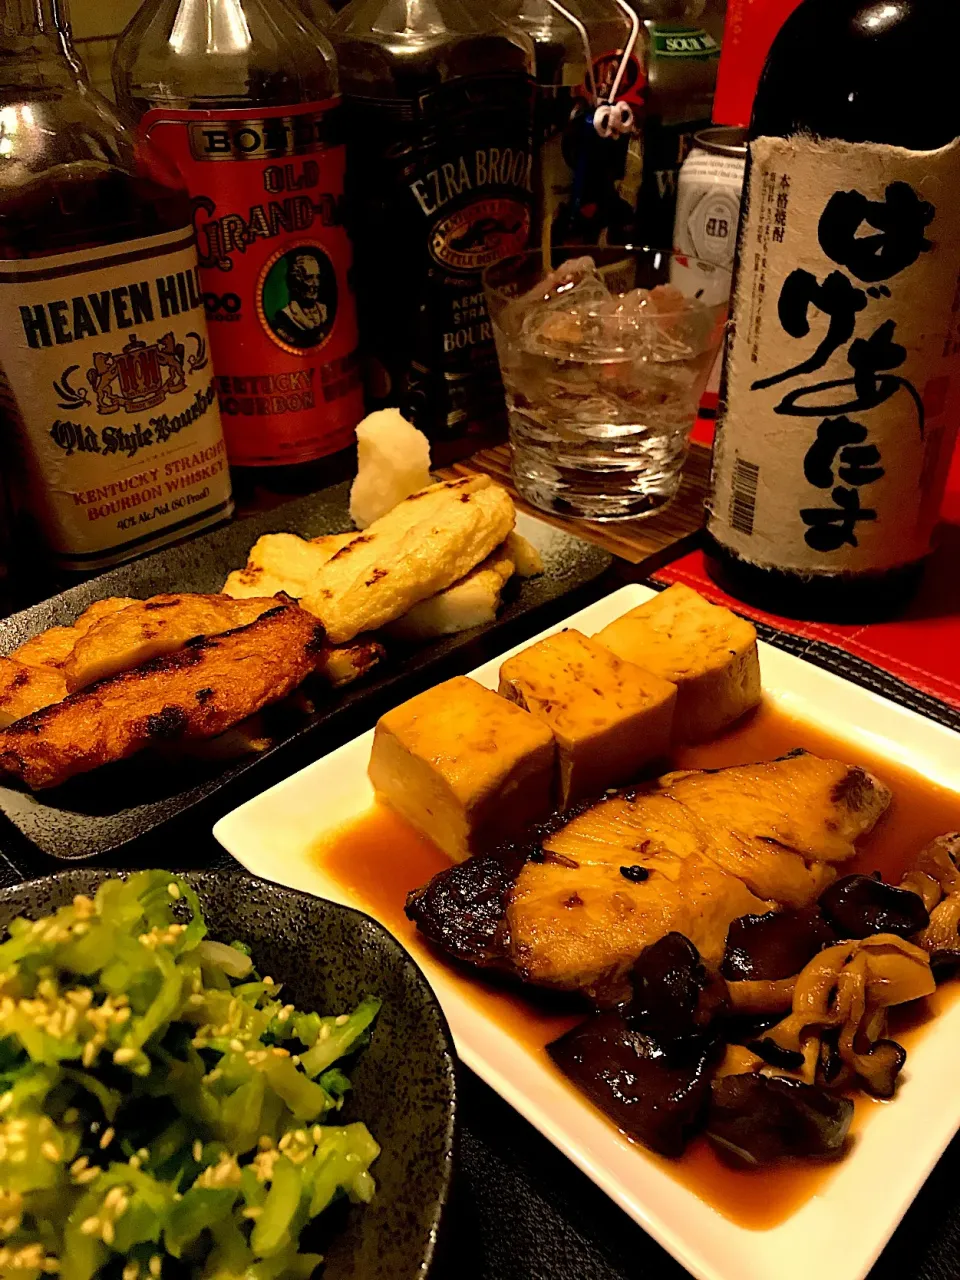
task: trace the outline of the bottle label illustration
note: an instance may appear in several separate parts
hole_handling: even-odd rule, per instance
[[[339,99],[287,107],[214,111],[153,109],[144,116],[141,129],[181,170],[193,202],[204,300],[209,320],[218,394],[232,463],[250,466],[306,462],[348,446],[363,411],[356,316],[350,281],[352,250],[344,219],[345,148]]]

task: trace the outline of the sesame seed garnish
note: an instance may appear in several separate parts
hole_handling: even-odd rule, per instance
[[[115,1130],[111,1125],[103,1134],[100,1139],[99,1144],[100,1149],[106,1149],[112,1142],[115,1136]]]
[[[8,1090],[0,1096],[0,1114],[7,1110],[12,1103],[14,1098],[13,1090]]]
[[[142,1159],[138,1154],[134,1154],[129,1159],[127,1163],[133,1170],[139,1170],[142,1163]]]
[[[158,1255],[152,1255],[149,1261],[149,1271],[151,1276],[155,1278],[160,1277],[162,1270],[162,1258]]]
[[[229,1048],[235,1052],[244,1052],[244,1045],[242,1041],[237,1038],[232,1038],[229,1043]]]
[[[138,1280],[139,1274],[139,1263],[132,1261],[125,1265],[122,1272],[122,1280]]]
[[[60,1158],[60,1153],[55,1143],[51,1141],[46,1141],[42,1143],[40,1150],[45,1159],[52,1163],[58,1162]]]
[[[203,1145],[202,1140],[198,1139],[194,1141],[192,1151],[193,1158],[196,1163],[200,1163],[203,1156]]]
[[[171,898],[175,900],[179,899],[181,896],[181,892],[179,886],[175,883],[171,882],[167,887],[167,891]]]
[[[100,1220],[95,1216],[90,1216],[81,1223],[80,1230],[82,1234],[90,1236],[99,1233],[100,1229]]]
[[[346,1024],[349,1020],[349,1015],[345,1014],[341,1014],[335,1018],[335,1026],[342,1026]]]
[[[114,1242],[115,1236],[115,1229],[112,1222],[107,1221],[103,1223],[101,1231],[101,1238],[105,1244],[110,1245]]]
[[[113,1060],[116,1065],[123,1065],[132,1061],[136,1056],[136,1052],[133,1048],[127,1047],[121,1047],[114,1052],[113,1056]]]

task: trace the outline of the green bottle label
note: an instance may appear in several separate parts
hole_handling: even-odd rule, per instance
[[[657,23],[653,25],[651,32],[653,45],[653,57],[658,58],[669,58],[701,60],[707,60],[719,57],[719,46],[715,39],[705,30],[698,28]]]

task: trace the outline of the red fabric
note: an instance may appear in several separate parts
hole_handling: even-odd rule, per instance
[[[804,637],[830,643],[896,675],[900,680],[960,709],[960,448],[955,452],[943,506],[939,545],[929,564],[919,592],[903,616],[895,620],[863,625],[844,625],[800,622],[755,610],[727,596],[707,575],[702,552],[697,551],[667,565],[657,576],[663,580],[684,582],[711,599],[729,605],[747,616]],[[700,443],[710,443],[714,424],[700,420],[693,435]]]

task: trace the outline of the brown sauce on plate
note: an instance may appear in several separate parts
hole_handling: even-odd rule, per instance
[[[909,769],[765,705],[745,722],[713,742],[676,751],[670,763],[674,767],[719,767],[775,758],[796,747],[868,768],[890,787],[895,796],[889,810],[845,872],[880,870],[885,879],[896,881],[923,844],[944,832],[960,829],[960,794],[940,787]],[[446,856],[389,809],[376,805],[355,823],[325,835],[317,844],[316,856],[323,868],[390,929],[415,957],[427,955],[428,948],[403,912],[407,893],[450,865]],[[827,1184],[837,1162],[797,1162],[755,1172],[731,1167],[704,1137],[694,1141],[680,1160],[667,1160],[647,1153],[676,1179],[725,1216],[747,1229],[764,1230],[781,1223]],[[528,990],[522,992],[466,971],[461,978],[463,995],[546,1060],[544,1048],[583,1017],[565,998]],[[928,1000],[892,1012],[890,1034],[909,1049],[932,1016],[954,996],[953,983]],[[885,1104],[857,1095],[852,1142],[874,1107]]]

